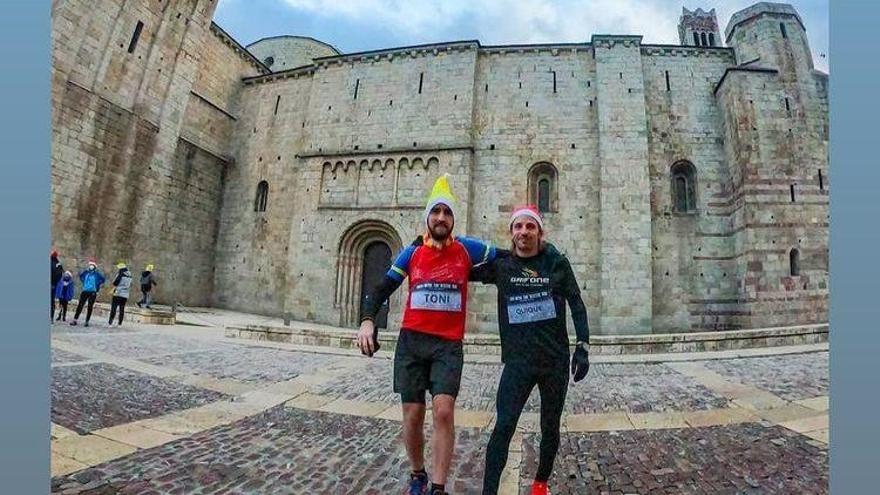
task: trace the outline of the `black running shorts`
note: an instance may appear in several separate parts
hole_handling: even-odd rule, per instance
[[[428,334],[401,328],[396,348],[394,362],[394,392],[401,394],[402,403],[425,403],[427,390],[434,396],[445,394],[456,397],[459,391],[463,364],[463,345],[461,341],[452,341]]]

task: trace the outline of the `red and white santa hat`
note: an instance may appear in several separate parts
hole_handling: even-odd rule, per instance
[[[535,220],[541,230],[544,231],[544,225],[540,213],[535,205],[524,205],[522,206],[517,206],[512,212],[509,223],[509,229],[511,229],[516,218],[523,216],[528,216]]]

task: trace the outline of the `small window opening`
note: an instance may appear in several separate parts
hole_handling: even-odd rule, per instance
[[[356,83],[354,91],[353,99],[357,100],[359,89],[359,79],[356,79]]]
[[[819,169],[818,172],[818,176],[819,186],[820,190],[824,190],[824,186],[823,177],[821,169]]]
[[[790,192],[791,202],[795,202],[795,186],[796,185],[792,184],[790,186]]]
[[[276,101],[273,114],[276,115],[277,115],[280,102],[281,95],[278,95],[276,99]]]
[[[419,83],[418,94],[422,94],[423,82],[423,77],[424,73],[422,72],[420,75]]]
[[[669,91],[671,90],[670,85],[669,71],[665,71],[665,76],[666,90]]]
[[[790,276],[800,276],[799,257],[799,249],[792,249],[789,255],[790,269]]]
[[[254,211],[259,212],[264,212],[266,211],[268,192],[269,189],[268,182],[263,180],[258,183],[254,205]]]
[[[779,27],[780,25],[780,30],[783,38],[787,38],[787,33],[786,28],[784,23],[780,22]]]
[[[557,87],[556,72],[554,71],[550,71],[552,72],[553,84],[553,92],[554,94],[557,93]]]
[[[707,38],[705,32],[703,33],[701,33],[700,39],[701,37],[702,46],[708,46]]]
[[[709,42],[709,46],[713,46],[712,47],[716,46],[715,38],[714,33],[709,32],[711,33],[708,34]]]
[[[700,44],[699,35],[697,32],[693,32],[694,45],[697,46],[701,45]]]
[[[142,21],[138,21],[135,28],[130,41],[127,52],[132,54],[135,50],[144,25]]]

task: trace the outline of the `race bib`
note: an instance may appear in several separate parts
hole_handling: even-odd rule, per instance
[[[428,283],[421,283],[411,289],[410,307],[416,309],[455,312],[460,312],[462,308],[462,298],[461,289],[458,284],[448,283]]]
[[[508,312],[508,321],[512,324],[519,324],[547,320],[556,318],[555,305],[548,291],[536,293],[512,296],[509,298],[507,306]]]

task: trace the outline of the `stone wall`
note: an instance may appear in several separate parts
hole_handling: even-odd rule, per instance
[[[53,12],[53,233],[63,256],[152,261],[169,282],[165,293],[181,301],[345,326],[357,324],[364,249],[379,240],[396,252],[424,230],[423,201],[435,177],[448,172],[459,199],[455,232],[508,246],[507,216],[514,206],[532,201],[538,173],[554,177],[546,220],[548,239],[569,257],[587,305],[592,332],[608,334],[714,330],[827,321],[827,76],[813,70],[803,28],[792,9],[760,4],[738,14],[726,33],[732,49],[642,44],[640,36],[594,36],[591,43],[483,47],[476,42],[443,43],[327,57],[299,69],[272,73],[210,20],[213,2],[190,0],[162,4],[103,2],[99,15],[87,16],[85,2],[58,2]],[[473,331],[494,332],[497,327],[494,288],[472,285],[468,321]],[[671,167],[680,162],[692,163],[696,186],[694,211],[674,210]],[[392,299],[389,326],[400,324],[404,289]],[[137,19],[145,23],[135,53],[126,50]],[[265,212],[255,201],[260,182],[269,185]],[[791,249],[799,250],[800,274],[788,273]]]
[[[229,72],[235,56],[231,49],[200,66],[201,56],[211,44],[210,21],[216,2],[205,0],[163,2],[108,2],[60,2],[53,5],[52,144],[52,237],[67,269],[83,268],[88,257],[96,257],[107,275],[112,275],[116,261],[128,261],[137,273],[145,263],[155,263],[160,285],[156,296],[159,302],[179,301],[191,305],[209,304],[213,287],[214,251],[225,161],[218,153],[226,118],[204,116],[205,109],[190,106],[193,85],[210,70]],[[237,91],[240,76],[258,73],[254,70],[224,77],[230,90]],[[187,133],[185,121],[200,131]]]

